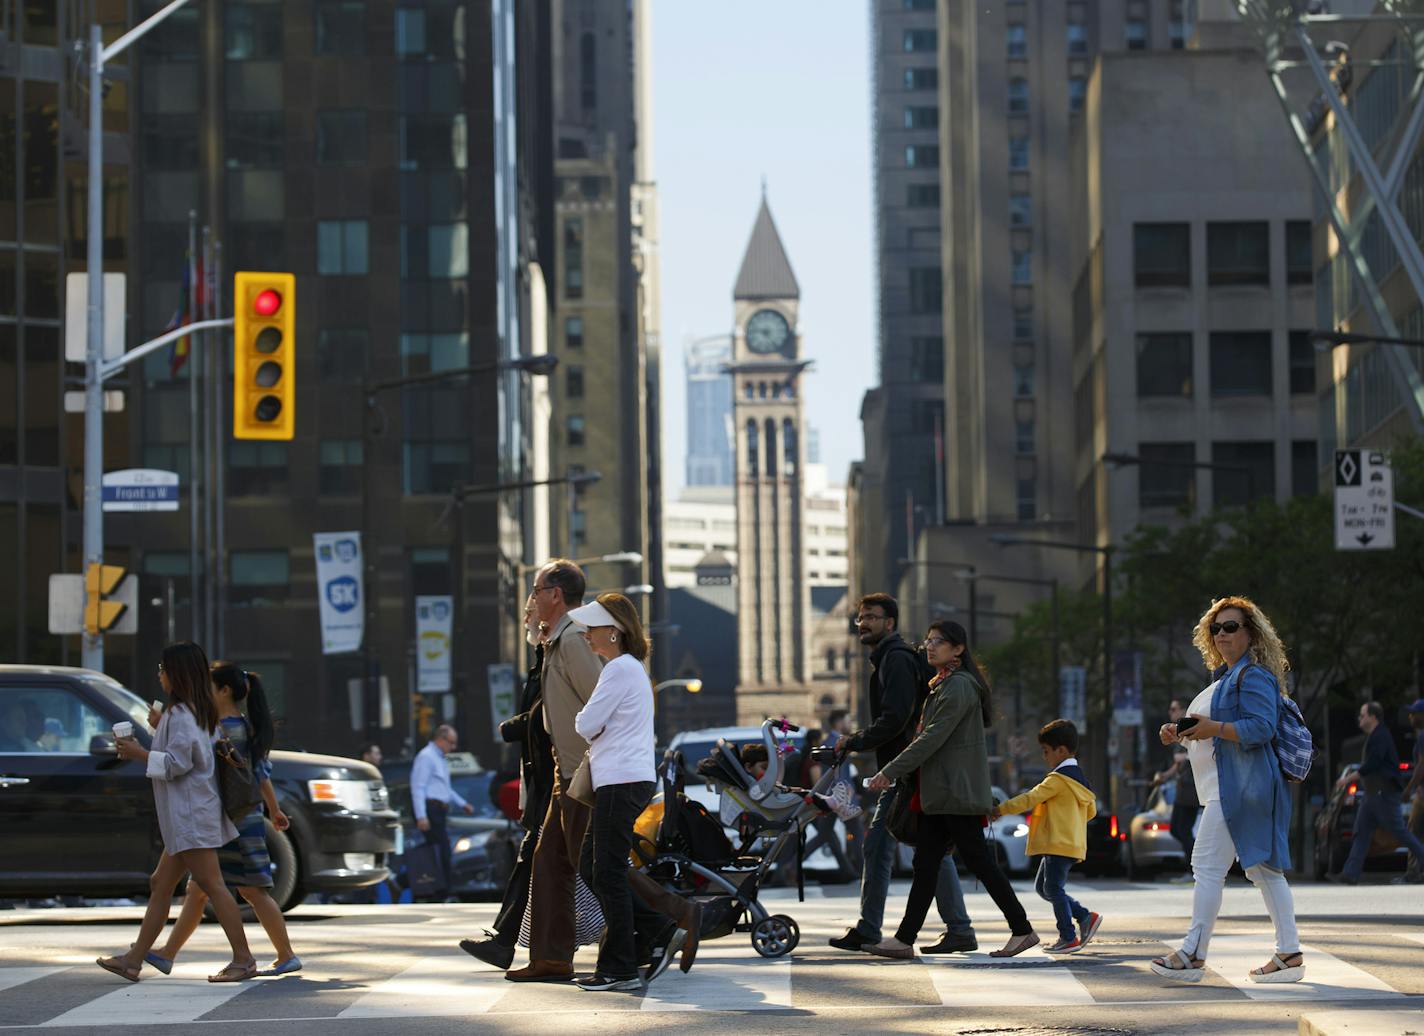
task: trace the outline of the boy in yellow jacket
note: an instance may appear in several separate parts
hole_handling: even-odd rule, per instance
[[[1057,943],[1044,949],[1050,953],[1074,953],[1086,946],[1096,934],[1104,918],[1088,910],[1066,893],[1065,885],[1069,868],[1086,857],[1086,825],[1096,814],[1096,798],[1077,762],[1078,732],[1072,722],[1060,718],[1045,725],[1038,734],[1042,756],[1051,773],[1035,788],[998,805],[992,816],[1031,811],[1027,853],[1042,856],[1035,886],[1039,896],[1053,904],[1059,935]]]

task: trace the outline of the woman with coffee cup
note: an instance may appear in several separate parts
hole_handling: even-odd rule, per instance
[[[115,739],[120,759],[143,761],[154,788],[156,811],[165,849],[150,879],[150,897],[138,937],[125,954],[97,959],[98,966],[131,982],[137,982],[144,959],[166,924],[172,896],[185,873],[208,895],[233,951],[233,961],[208,980],[212,982],[238,982],[254,977],[258,968],[246,941],[237,904],[225,886],[218,862],[217,849],[237,837],[237,830],[225,814],[218,791],[212,741],[219,719],[210,688],[209,664],[201,647],[189,641],[165,647],[157,676],[172,705],[164,711],[149,750],[130,737]]]
[[[223,733],[249,765],[260,787],[267,813],[278,831],[286,831],[291,823],[278,804],[270,778],[271,768],[269,756],[276,733],[273,718],[259,673],[248,672],[227,661],[217,661],[212,666],[212,691]],[[302,962],[293,950],[283,914],[270,892],[273,884],[263,810],[255,805],[245,816],[235,821],[239,836],[217,852],[223,878],[250,905],[277,952],[274,964],[258,973],[264,976],[281,976],[302,970]],[[145,961],[166,975],[170,973],[178,953],[199,926],[208,897],[201,887],[189,884],[180,915],[162,951],[148,952]]]

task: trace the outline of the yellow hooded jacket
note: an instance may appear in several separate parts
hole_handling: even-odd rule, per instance
[[[1096,798],[1075,760],[1070,760],[1052,772],[1036,787],[999,805],[1001,814],[1031,812],[1027,851],[1031,855],[1055,855],[1082,861],[1086,856],[1086,825],[1096,814]]]

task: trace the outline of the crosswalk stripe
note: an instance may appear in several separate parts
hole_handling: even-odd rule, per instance
[[[194,1021],[248,989],[253,988],[254,983],[208,983],[205,978],[182,978],[168,977],[124,986],[54,1017],[43,1024],[48,1027],[75,1026],[113,1026],[174,1024]]]
[[[642,1011],[784,1010],[792,1006],[791,957],[764,959],[755,956],[715,957],[699,953],[694,967],[686,974],[679,972],[676,965],[646,989],[641,1006]]]
[[[943,958],[921,957],[944,1006],[965,1007],[1001,1006],[1007,1004],[1027,1006],[1069,1006],[1094,1004],[1093,996],[1063,963],[1036,947],[1013,958],[993,958],[983,951]]]
[[[28,967],[12,967],[0,968],[0,991],[2,991],[69,970],[68,966],[53,967],[32,966]]]
[[[1249,971],[1265,964],[1275,952],[1274,943],[1268,936],[1216,936],[1210,942],[1208,967],[1253,1000],[1268,1001],[1374,999],[1403,997],[1402,994],[1377,977],[1322,950],[1308,945],[1300,946],[1305,960],[1306,973],[1302,981],[1294,983],[1264,984],[1252,983],[1247,977]]]
[[[446,955],[422,959],[399,974],[379,984],[341,1012],[339,1018],[376,1018],[481,1014],[493,1007],[512,987],[498,971],[475,971],[468,956],[462,954],[458,956]]]

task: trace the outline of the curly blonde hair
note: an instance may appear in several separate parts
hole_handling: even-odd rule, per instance
[[[1239,609],[1245,617],[1245,624],[1252,643],[1248,651],[1252,660],[1275,675],[1281,695],[1288,695],[1285,674],[1290,668],[1285,646],[1265,613],[1249,598],[1242,596],[1228,596],[1214,600],[1198,621],[1193,633],[1193,643],[1199,651],[1208,670],[1213,671],[1227,663],[1216,648],[1209,628],[1221,611],[1228,608]]]

